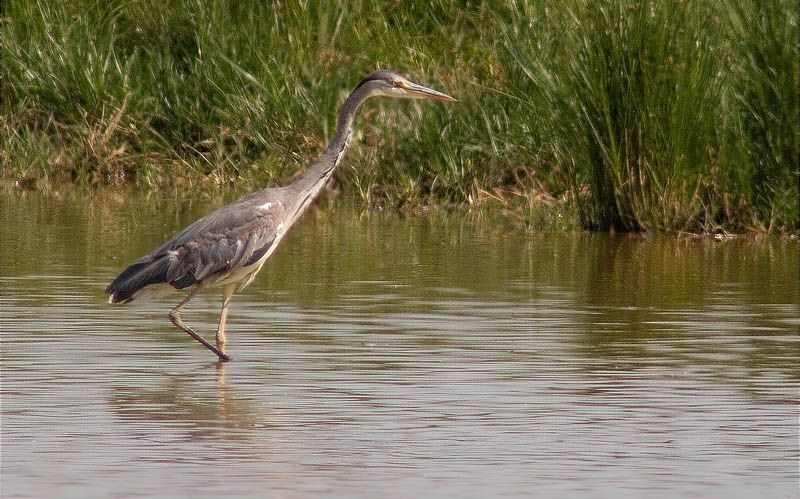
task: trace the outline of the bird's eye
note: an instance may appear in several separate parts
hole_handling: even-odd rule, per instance
[[[402,86],[403,86],[401,82],[397,80],[392,81],[392,86],[398,88],[402,88]]]

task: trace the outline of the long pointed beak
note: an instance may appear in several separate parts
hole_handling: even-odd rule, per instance
[[[449,96],[443,93],[423,86],[412,82],[409,82],[404,88],[409,95],[410,96],[416,98],[420,98],[443,101],[446,102],[458,102],[455,98]]]

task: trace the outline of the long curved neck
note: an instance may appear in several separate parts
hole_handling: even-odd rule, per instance
[[[295,192],[299,202],[298,212],[302,211],[316,196],[328,182],[336,168],[340,163],[347,149],[353,129],[353,122],[357,109],[371,94],[367,87],[362,86],[353,91],[347,98],[340,111],[336,131],[334,136],[321,156],[294,182],[290,186]]]

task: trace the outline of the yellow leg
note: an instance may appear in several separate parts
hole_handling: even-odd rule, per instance
[[[225,332],[225,328],[227,316],[228,304],[233,294],[235,287],[235,283],[226,285],[223,288],[222,306],[220,316],[219,323],[216,335],[216,341],[217,347],[224,355],[226,341]]]
[[[193,289],[177,306],[170,311],[169,318],[174,325],[184,331],[217,355],[221,361],[227,361],[231,359],[217,348],[210,344],[189,327],[183,323],[180,315],[182,310],[195,295],[200,291],[201,287],[198,286]]]

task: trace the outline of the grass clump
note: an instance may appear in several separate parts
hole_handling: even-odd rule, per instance
[[[743,164],[728,175],[729,191],[736,197],[729,203],[752,212],[752,223],[761,229],[770,231],[779,228],[798,228],[798,141],[800,137],[800,109],[798,105],[798,33],[796,3],[792,8],[785,2],[761,2],[748,0],[731,3],[731,24],[733,34],[730,38],[732,53],[736,55],[729,69],[731,93],[734,99],[738,118],[728,137],[728,144]]]
[[[588,229],[740,230],[775,226],[774,213],[785,215],[779,224],[790,231],[797,228],[797,30],[787,17],[794,9],[786,3],[763,9],[755,2],[721,6],[711,2],[648,3],[623,0],[600,5],[586,1],[574,2],[557,14],[527,15],[533,27],[506,45],[523,76],[516,91],[530,96],[527,102],[541,131],[551,160],[565,167],[582,223]],[[547,38],[550,49],[544,50],[536,24],[561,25],[564,36]],[[734,20],[763,26],[752,30],[749,39],[734,27]],[[785,29],[775,33],[776,23]]]
[[[374,0],[327,2],[234,2],[50,0],[31,2],[13,1],[3,3],[2,128],[4,177],[30,184],[71,181],[83,184],[133,183],[149,188],[177,183],[218,189],[236,184],[244,190],[285,181],[318,154],[333,132],[338,107],[359,78],[378,67],[406,70],[415,79],[458,97],[458,105],[445,106],[376,101],[365,106],[359,124],[361,134],[337,180],[369,205],[402,208],[430,204],[499,203],[530,227],[550,226],[542,210],[549,210],[592,230],[793,231],[798,230],[798,5],[788,2],[648,2],[621,0],[599,4],[583,0],[560,2],[405,2],[388,4]]]

